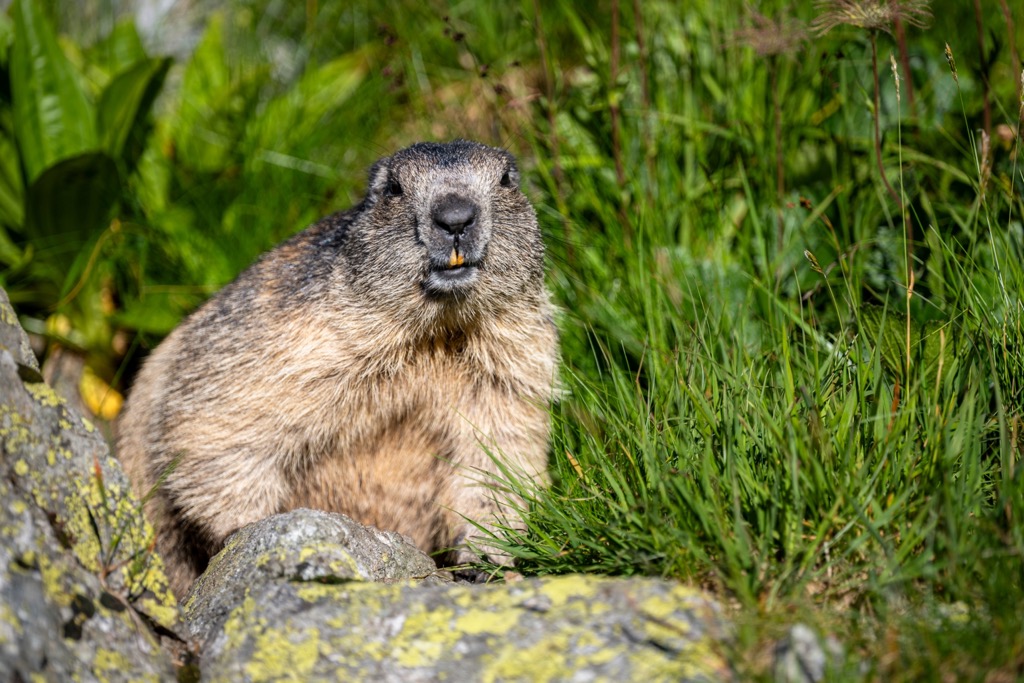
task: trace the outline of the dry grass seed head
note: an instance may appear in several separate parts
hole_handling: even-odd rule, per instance
[[[772,20],[751,7],[748,11],[749,26],[736,30],[733,35],[735,44],[751,48],[761,57],[795,53],[809,37],[804,22],[789,16],[782,16]]]
[[[896,21],[920,28],[925,28],[932,16],[929,7],[929,0],[817,0],[815,6],[821,13],[810,25],[820,36],[839,26],[846,25],[872,30],[881,30],[892,34],[892,28]]]
[[[983,128],[981,131],[981,150],[980,173],[979,188],[981,200],[984,200],[988,183],[991,176],[992,164],[992,160],[991,139],[988,133]]]
[[[890,62],[891,70],[895,86],[895,91],[897,102],[900,102],[900,80],[896,61],[894,55],[890,51]]]
[[[1022,70],[1020,78],[1020,87],[1021,85],[1020,94],[1021,92],[1020,101],[1019,116],[1019,120],[1024,120],[1024,70]]]
[[[952,74],[955,83],[958,85],[958,78],[956,66],[954,57],[951,49],[948,43],[945,43],[944,52]]]

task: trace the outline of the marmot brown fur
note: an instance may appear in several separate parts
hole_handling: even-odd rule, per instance
[[[156,488],[147,505],[174,590],[181,596],[233,530],[267,516],[301,506],[343,512],[362,522],[405,534],[427,553],[455,547],[447,560],[459,563],[475,558],[471,545],[499,563],[509,559],[481,543],[480,525],[519,524],[511,499],[497,495],[486,483],[499,470],[494,457],[544,484],[549,437],[549,407],[555,388],[558,359],[557,334],[543,272],[543,246],[535,212],[519,187],[519,174],[512,155],[474,142],[458,141],[446,144],[420,143],[379,161],[371,170],[367,195],[356,208],[326,218],[273,249],[189,317],[149,356],[137,377],[120,424],[119,455],[140,497]]]

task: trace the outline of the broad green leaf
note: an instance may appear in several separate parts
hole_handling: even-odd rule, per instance
[[[173,296],[164,294],[160,295],[149,294],[144,298],[128,304],[126,309],[116,314],[113,318],[113,322],[119,326],[129,328],[139,332],[162,336],[169,334],[180,322],[185,313],[189,308],[181,305],[181,301],[175,301]],[[188,302],[194,307],[195,301]]]
[[[112,76],[119,74],[134,66],[139,62],[148,58],[133,21],[129,19],[118,22],[109,35],[89,49],[90,59]]]
[[[105,226],[120,194],[120,182],[116,165],[108,154],[101,152],[89,152],[59,162],[44,171],[29,187],[26,205],[26,229],[31,240],[40,244],[40,257],[46,257],[64,265],[65,271],[73,263],[82,247]]]
[[[232,155],[242,134],[242,120],[246,112],[245,84],[243,76],[229,68],[225,53],[223,35],[223,17],[217,13],[210,19],[205,33],[185,69],[180,96],[180,106],[174,133],[177,156],[183,166],[202,172],[219,172],[232,163]]]
[[[116,159],[121,157],[125,143],[134,128],[142,125],[154,100],[159,92],[171,63],[169,57],[160,59],[144,59],[117,76],[110,82],[101,95],[97,115],[98,132],[104,148]]]
[[[5,229],[0,225],[0,263],[13,270],[22,267],[31,256],[31,249],[28,249],[24,252],[13,242]]]
[[[323,118],[344,105],[365,78],[368,70],[368,50],[362,50],[331,61],[304,75],[298,84],[270,102],[259,117],[253,122],[250,134],[250,154],[263,150],[272,150],[286,153],[294,149],[298,141],[309,138],[322,123]]]
[[[97,143],[93,111],[38,4],[30,0],[16,0],[13,9],[16,36],[11,55],[11,84],[14,106],[14,123],[17,140],[29,181],[35,181],[55,163],[96,147]]]
[[[20,229],[24,219],[24,185],[16,146],[7,126],[0,124],[0,224]]]
[[[158,127],[151,135],[135,166],[135,172],[129,177],[130,191],[133,198],[147,217],[151,218],[157,214],[166,211],[171,200],[170,196],[173,168],[173,161],[163,152],[163,148],[169,144],[168,133],[165,127]]]
[[[13,23],[5,12],[0,12],[0,68],[5,68],[9,65],[10,49],[14,40],[14,28]]]

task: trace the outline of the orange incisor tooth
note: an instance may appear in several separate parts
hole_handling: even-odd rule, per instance
[[[464,256],[458,253],[454,246],[450,254],[449,267],[455,267],[463,265],[464,261]]]

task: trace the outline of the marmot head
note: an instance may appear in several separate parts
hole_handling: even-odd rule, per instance
[[[397,308],[396,313],[409,314],[421,320],[437,317],[468,319],[485,310],[502,310],[529,293],[543,291],[543,246],[534,210],[520,188],[520,176],[512,154],[474,142],[457,141],[449,143],[418,143],[376,163],[371,170],[367,195],[345,239],[348,281],[369,306]]]

